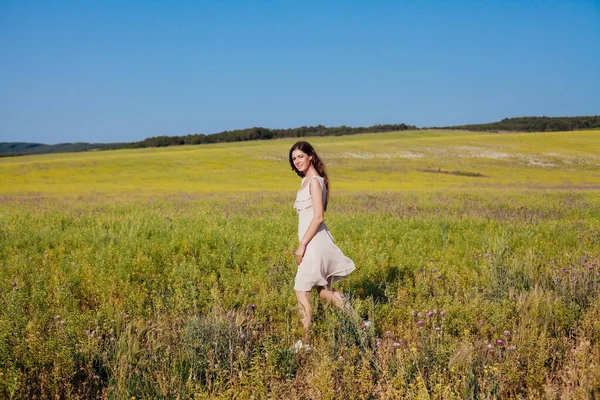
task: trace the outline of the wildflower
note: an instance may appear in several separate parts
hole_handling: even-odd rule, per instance
[[[396,342],[393,342],[392,344],[392,348],[397,349],[401,346],[400,343]]]
[[[376,346],[378,346],[378,348],[381,344],[381,339],[377,337],[376,340]]]
[[[417,316],[417,313],[414,309],[413,311],[412,309],[411,314],[413,317]]]
[[[424,324],[425,323],[421,320],[420,319],[417,323],[418,326],[423,326]]]
[[[485,324],[484,323],[484,322],[481,318],[479,321],[480,326],[481,325]]]
[[[433,316],[433,312],[429,311],[431,312],[427,312],[427,318],[431,318]]]
[[[502,339],[498,339],[496,343],[498,344],[496,345],[500,345],[500,346],[504,344],[503,340]]]
[[[516,346],[512,345],[514,346],[510,346],[506,349],[509,351],[514,351],[516,350]]]
[[[569,270],[565,268],[563,268],[562,271],[565,275],[568,274],[569,274]]]
[[[511,334],[510,333],[508,330],[504,330],[503,334],[505,334],[503,335],[507,337]]]
[[[98,375],[94,375],[93,374],[92,379],[96,380],[100,378]]]
[[[442,279],[443,275],[441,274],[442,273],[438,274],[437,278],[440,279]]]
[[[366,328],[370,327],[372,324],[373,323],[367,320],[363,320],[363,327]]]
[[[16,287],[17,285],[16,281],[12,281],[11,283],[12,287]]]
[[[445,312],[444,311],[440,311],[440,314],[439,314],[442,318],[445,317]]]
[[[245,333],[243,333],[240,335],[240,339],[244,340],[245,338],[246,340],[246,336],[247,337]]]
[[[298,351],[302,349],[303,344],[301,340],[298,340],[294,345],[294,352],[297,353],[298,353]]]
[[[494,346],[491,344],[491,343],[487,345],[487,348],[490,350],[492,350]]]
[[[434,312],[432,313],[437,315],[438,314],[438,310],[436,309],[435,309],[432,311]]]
[[[417,315],[418,317],[422,317],[422,312],[418,312]]]
[[[441,330],[441,328],[440,327],[436,327],[435,330],[435,331],[439,333]]]
[[[391,336],[391,332],[390,331],[386,331],[384,335],[386,336],[384,337],[390,337]]]

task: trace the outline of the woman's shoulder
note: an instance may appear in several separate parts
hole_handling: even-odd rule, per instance
[[[319,186],[323,189],[321,190],[325,190],[325,185],[324,178],[318,175],[315,175],[309,179],[313,180],[311,179],[316,178],[315,180],[319,183]]]

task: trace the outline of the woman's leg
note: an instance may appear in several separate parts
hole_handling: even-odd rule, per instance
[[[348,299],[342,292],[335,290],[330,282],[327,286],[316,287],[320,297],[325,300],[330,301],[337,307],[348,314],[356,323],[360,323],[362,321],[360,317],[356,311],[352,308]]]
[[[310,301],[310,292],[296,290],[295,292],[298,302],[298,308],[300,312],[301,318],[301,322],[303,326],[305,335],[305,342],[309,343],[308,342],[310,337],[310,332],[312,316]]]

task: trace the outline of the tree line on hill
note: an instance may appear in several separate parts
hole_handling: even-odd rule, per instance
[[[528,117],[506,118],[498,122],[483,124],[476,124],[445,127],[434,127],[428,129],[447,129],[477,131],[501,131],[524,132],[572,131],[573,130],[596,129],[600,128],[600,116],[561,117]]]
[[[368,127],[351,127],[347,126],[331,127],[327,127],[322,125],[314,126],[304,126],[296,128],[284,129],[271,129],[260,127],[256,127],[245,129],[226,131],[209,135],[203,134],[191,134],[183,136],[163,136],[151,137],[141,141],[130,143],[125,146],[129,148],[160,147],[176,145],[220,143],[225,142],[235,142],[257,140],[265,140],[281,138],[299,138],[315,136],[335,136],[348,135],[362,133],[370,133],[411,130],[418,129],[414,126],[402,123],[400,124],[394,124],[376,125]]]

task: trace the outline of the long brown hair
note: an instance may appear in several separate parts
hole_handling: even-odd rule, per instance
[[[295,143],[292,147],[289,152],[289,160],[292,170],[297,173],[300,177],[304,178],[304,174],[295,168],[292,158],[292,154],[295,150],[299,150],[303,152],[308,156],[312,157],[311,163],[315,168],[317,172],[324,180],[326,191],[326,200],[324,206],[324,211],[326,210],[329,198],[329,180],[327,175],[325,166],[323,162],[318,156],[314,148],[308,142],[304,141],[300,141]]]

